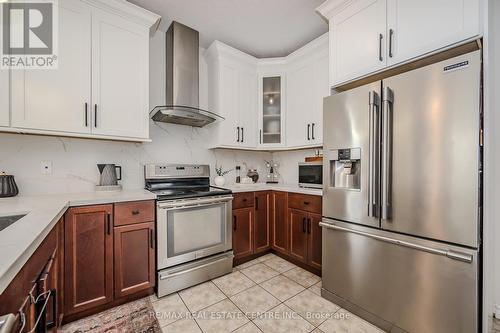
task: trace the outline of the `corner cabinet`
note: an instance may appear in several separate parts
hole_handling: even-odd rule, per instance
[[[256,59],[216,40],[206,52],[208,67],[209,97],[209,111],[214,112],[226,119],[215,124],[215,133],[213,147],[240,148],[254,148],[257,143],[256,119],[257,101],[257,84]]]
[[[276,72],[272,73],[260,74],[259,80],[259,147],[281,147],[285,145],[285,115],[286,101],[284,97],[286,81],[284,72]]]
[[[92,1],[92,4],[78,0],[58,1],[58,41],[58,67],[54,69],[30,70],[13,70],[11,79],[12,97],[11,113],[12,117],[11,128],[1,130],[16,132],[133,141],[149,141],[149,39],[151,27],[159,20],[159,16],[128,3]]]
[[[405,0],[361,0],[351,1],[328,0],[317,9],[319,13],[329,20],[330,46],[330,86],[337,86],[402,63],[464,42],[481,35],[480,20],[480,0],[445,0],[441,1],[425,0],[421,1]]]

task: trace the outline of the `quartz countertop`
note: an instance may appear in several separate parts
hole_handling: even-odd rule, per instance
[[[266,191],[274,190],[275,191],[280,191],[312,195],[322,196],[322,189],[304,188],[300,187],[296,184],[274,184],[258,183],[253,184],[228,184],[221,187],[232,190],[235,193],[243,192]]]
[[[0,232],[0,294],[2,293],[64,214],[68,207],[145,200],[153,200],[157,197],[147,190],[125,190],[118,192],[94,192],[50,195],[30,196],[22,196],[0,199],[0,216],[21,215],[26,215]]]

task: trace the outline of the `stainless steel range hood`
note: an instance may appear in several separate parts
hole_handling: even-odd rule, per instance
[[[200,127],[202,127],[215,121],[225,119],[216,114],[199,108],[199,33],[195,30],[188,27],[180,23],[173,21],[166,34],[166,106],[156,106],[150,113],[151,118],[155,121]]]

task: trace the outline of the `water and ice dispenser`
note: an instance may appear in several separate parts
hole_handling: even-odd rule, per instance
[[[330,169],[330,186],[336,188],[354,190],[360,190],[361,182],[361,148],[350,148],[348,149],[331,150]]]

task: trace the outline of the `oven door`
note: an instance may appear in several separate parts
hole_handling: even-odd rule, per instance
[[[158,269],[162,269],[230,250],[232,249],[232,221],[231,217],[232,205],[232,196],[219,196],[215,197],[166,201],[158,203],[157,217]]]

